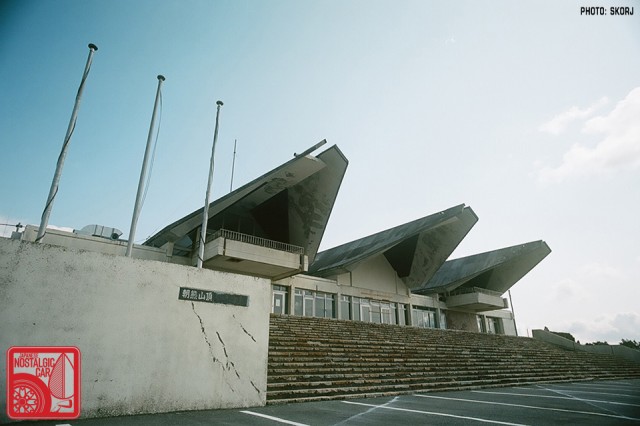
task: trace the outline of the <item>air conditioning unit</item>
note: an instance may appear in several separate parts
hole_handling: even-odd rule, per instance
[[[123,232],[118,229],[112,227],[108,227],[100,225],[88,225],[79,230],[74,230],[74,233],[81,235],[86,235],[104,238],[113,240],[117,240],[121,236]]]

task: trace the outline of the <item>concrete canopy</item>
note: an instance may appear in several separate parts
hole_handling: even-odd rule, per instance
[[[327,141],[322,142],[262,176],[209,204],[208,231],[214,231],[222,228],[297,246],[304,248],[306,255],[312,260],[317,252],[349,161],[335,145],[314,157],[309,154]],[[174,255],[187,255],[192,252],[196,239],[197,229],[201,226],[203,207],[169,225],[147,240],[144,245],[161,247],[168,243],[175,243]]]
[[[319,253],[309,269],[309,274],[322,277],[329,277],[354,270],[361,262],[379,254],[383,254],[405,284],[411,288],[417,287],[433,276],[478,220],[472,209],[461,204],[446,210],[375,234]]]
[[[424,283],[422,287],[412,290],[413,293],[429,295],[429,294],[450,292],[459,288],[471,288],[475,287],[497,292],[501,294],[508,290],[531,270],[552,251],[545,242],[540,240],[461,258],[445,262],[433,277]]]

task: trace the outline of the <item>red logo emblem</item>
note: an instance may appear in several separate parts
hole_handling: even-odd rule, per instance
[[[73,419],[80,416],[80,372],[81,360],[79,348],[74,347],[10,347],[7,352],[7,414],[10,419]]]

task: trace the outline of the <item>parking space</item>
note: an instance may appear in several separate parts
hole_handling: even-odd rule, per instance
[[[75,426],[138,425],[276,425],[280,424],[299,425],[367,425],[425,424],[448,425],[492,424],[503,425],[605,425],[640,424],[640,379],[628,380],[546,384],[519,387],[497,388],[467,391],[423,393],[380,398],[359,399],[280,405],[233,410],[217,410],[84,420],[67,422],[42,422],[48,425],[68,424]]]

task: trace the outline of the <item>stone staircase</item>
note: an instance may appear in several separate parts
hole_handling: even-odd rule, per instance
[[[640,364],[611,356],[569,351],[531,338],[484,334],[449,330],[424,329],[420,328],[272,314],[270,320],[267,400],[268,404],[362,397],[383,396],[414,392],[472,389],[526,384],[601,379],[640,378]]]

